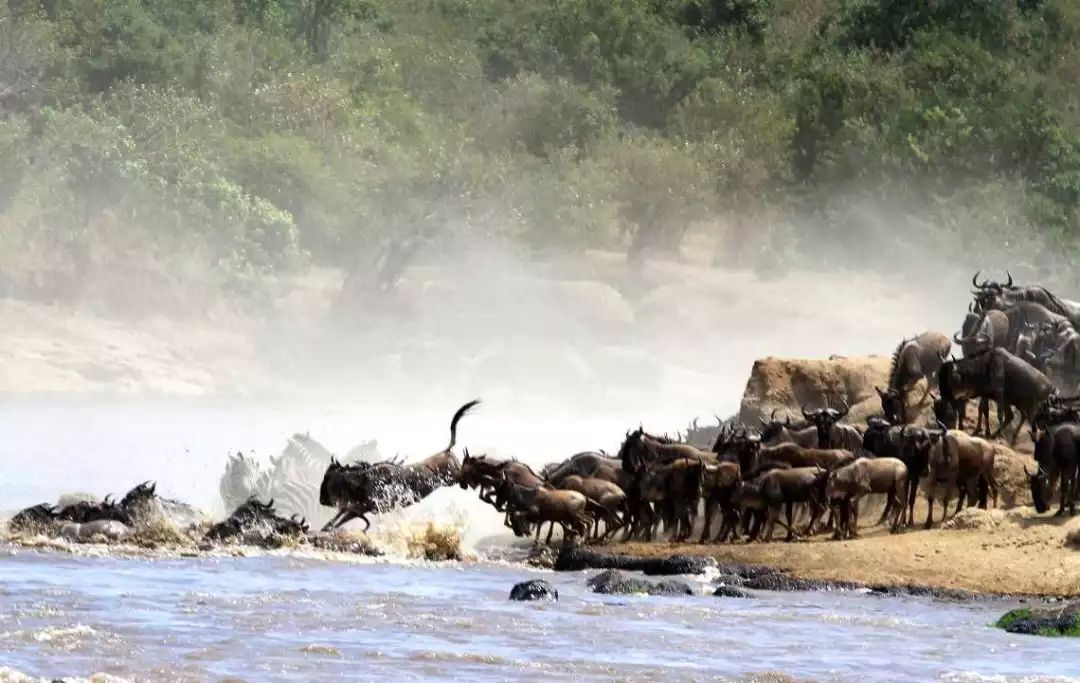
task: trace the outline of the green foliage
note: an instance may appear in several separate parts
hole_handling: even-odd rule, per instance
[[[799,239],[843,251],[874,227],[861,206],[886,207],[895,228],[878,230],[899,251],[907,233],[944,250],[947,243],[1021,244],[1034,232],[1065,257],[1080,254],[1080,92],[1080,10],[1072,0],[1010,0],[1006,2],[878,0],[435,0],[10,0],[0,7],[0,232],[5,252],[28,254],[28,268],[69,277],[73,291],[113,259],[141,278],[168,279],[168,260],[201,261],[211,273],[200,280],[231,289],[308,262],[352,266],[390,237],[418,238],[433,251],[463,235],[516,240],[530,248],[623,247],[635,258],[649,251],[674,251],[692,226],[729,225],[728,237],[767,251],[771,239],[795,253]]]

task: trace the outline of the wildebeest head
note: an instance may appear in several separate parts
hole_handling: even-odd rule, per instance
[[[473,488],[487,484],[491,485],[493,480],[499,476],[499,463],[488,462],[486,455],[473,456],[465,449],[461,467],[458,473],[458,483],[462,489]]]
[[[828,448],[831,444],[832,428],[849,413],[849,408],[844,401],[842,410],[826,407],[811,411],[802,408],[802,412],[807,421],[816,427],[818,434],[818,446],[822,448]]]
[[[1030,472],[1025,464],[1025,474],[1027,475],[1034,506],[1037,512],[1041,514],[1046,512],[1049,508],[1050,497],[1049,488],[1049,478],[1042,465],[1037,463],[1036,469],[1034,473]]]
[[[981,271],[977,271],[972,279],[974,302],[984,310],[999,309],[1005,305],[1004,297],[1006,292],[1014,288],[1012,274],[1007,271],[1008,283],[1001,283],[987,279],[979,284],[978,277]]]
[[[731,444],[741,471],[746,472],[753,470],[758,463],[762,440],[761,435],[749,432],[745,429],[733,436]]]
[[[649,456],[647,446],[644,441],[644,431],[642,426],[635,430],[627,432],[624,441],[621,445],[616,457],[621,461],[624,470],[634,473],[639,472],[646,465]]]
[[[147,481],[138,485],[126,493],[122,499],[119,505],[125,509],[130,509],[132,506],[150,501],[156,498],[156,482]]]
[[[320,487],[319,501],[321,506],[328,507],[335,507],[341,498],[341,489],[343,485],[343,479],[347,470],[346,466],[342,465],[336,458],[332,457],[321,482]]]
[[[780,420],[776,418],[777,409],[774,409],[770,415],[769,421],[759,416],[759,421],[761,425],[760,437],[762,442],[770,442],[776,439],[784,429],[792,429],[792,424],[790,415],[786,415],[784,420]]]
[[[904,397],[898,389],[894,388],[889,388],[885,390],[875,386],[875,389],[878,394],[881,401],[882,410],[886,420],[893,424],[902,424],[906,423],[906,407]]]

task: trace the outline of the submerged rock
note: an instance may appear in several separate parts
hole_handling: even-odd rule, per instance
[[[564,546],[555,561],[554,570],[559,571],[579,571],[585,569],[618,569],[626,571],[640,571],[647,575],[666,575],[699,574],[716,565],[715,559],[708,557],[696,557],[681,555],[675,555],[665,558],[655,558],[595,552],[578,546]]]
[[[519,583],[512,587],[509,597],[510,600],[521,601],[535,601],[544,600],[557,601],[559,598],[558,591],[551,584],[544,580],[540,579],[535,579]]]
[[[1004,615],[994,625],[1009,632],[1028,635],[1080,637],[1080,601],[1073,601],[1062,606],[1013,609]]]
[[[639,594],[663,596],[694,595],[693,591],[687,583],[673,580],[668,580],[653,582],[626,576],[617,570],[609,569],[589,579],[586,584],[596,593],[625,595],[630,594]]]
[[[727,585],[721,585],[716,588],[712,596],[719,597],[746,598],[752,598],[753,596],[749,593],[739,588]]]

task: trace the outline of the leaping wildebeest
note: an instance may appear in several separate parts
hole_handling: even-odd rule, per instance
[[[336,507],[339,512],[324,526],[323,531],[338,528],[357,517],[365,522],[365,530],[371,527],[366,515],[383,513],[411,505],[428,496],[436,489],[457,481],[461,465],[452,451],[457,442],[457,428],[459,421],[481,401],[477,399],[462,405],[453,415],[450,426],[450,441],[443,450],[407,467],[393,461],[371,464],[363,462],[351,465],[343,465],[334,459],[327,468],[320,487],[320,504],[327,507]]]
[[[887,390],[875,387],[880,397],[885,416],[892,424],[906,424],[910,422],[907,409],[907,395],[919,380],[924,380],[928,383],[926,393],[920,400],[920,404],[937,382],[937,374],[945,357],[949,355],[953,344],[947,336],[939,332],[927,331],[913,338],[901,340],[892,356]]]

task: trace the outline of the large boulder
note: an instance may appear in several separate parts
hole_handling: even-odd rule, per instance
[[[760,417],[767,418],[775,408],[778,415],[790,414],[793,420],[801,419],[801,407],[820,407],[826,398],[831,406],[837,407],[846,402],[851,407],[847,422],[864,422],[869,416],[880,413],[880,399],[874,388],[887,386],[891,359],[885,357],[871,356],[822,360],[767,357],[754,362],[741,402],[739,418],[745,424],[757,424]]]
[[[551,584],[544,580],[540,579],[535,579],[523,582],[514,585],[508,599],[518,601],[557,601],[559,597],[558,591]]]
[[[694,593],[690,586],[684,582],[672,580],[667,580],[652,582],[642,579],[627,576],[614,569],[604,571],[588,580],[587,584],[595,593],[604,594],[616,594],[620,595],[639,594],[659,596],[670,596],[693,595]]]
[[[1080,637],[1080,600],[1050,607],[1020,608],[1009,611],[996,622],[995,626],[1011,633],[1048,636],[1063,636]]]
[[[704,573],[706,569],[716,567],[716,561],[710,557],[699,557],[680,555],[675,555],[665,558],[642,557],[627,555],[599,553],[576,546],[566,546],[561,549],[554,566],[555,571],[579,571],[585,569],[619,569],[627,571],[641,571],[647,575],[665,575],[698,574]]]

